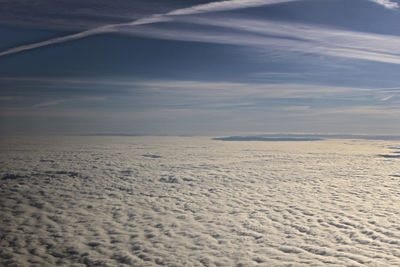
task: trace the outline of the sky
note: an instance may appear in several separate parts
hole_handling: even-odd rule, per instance
[[[289,133],[332,133],[399,134],[400,127],[400,0],[235,0],[217,1],[195,0],[134,0],[55,0],[0,0],[0,135],[27,134],[74,134],[119,133],[145,135],[214,135],[240,133],[280,132]]]

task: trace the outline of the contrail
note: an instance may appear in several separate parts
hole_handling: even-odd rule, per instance
[[[289,2],[298,1],[300,0],[225,0],[227,1],[214,2],[206,4],[197,5],[187,8],[177,9],[164,14],[155,14],[148,17],[125,23],[105,25],[73,34],[54,38],[43,41],[25,45],[19,46],[0,52],[0,57],[3,56],[21,52],[30,50],[54,44],[61,43],[84,38],[88,36],[105,33],[109,33],[118,31],[118,27],[125,26],[135,26],[167,21],[171,20],[173,16],[188,15],[213,12],[240,9],[244,8],[275,4]]]
[[[49,45],[54,44],[65,42],[77,39],[84,38],[84,37],[104,32],[110,32],[110,30],[108,26],[104,26],[102,27],[96,28],[88,30],[74,34],[69,35],[50,39],[45,41],[20,46],[9,49],[4,51],[0,53],[0,56],[2,56],[16,53],[41,47]]]
[[[107,25],[87,30],[77,33],[65,36],[58,37],[35,43],[20,46],[16,47],[0,52],[0,57],[3,56],[20,52],[30,50],[37,48],[54,44],[61,43],[78,39],[84,38],[88,36],[99,34],[112,32],[117,31],[117,27],[123,26],[134,25],[140,25],[153,23],[167,20],[167,17],[164,15],[153,15],[152,17],[137,20],[132,22],[127,23],[115,24]]]

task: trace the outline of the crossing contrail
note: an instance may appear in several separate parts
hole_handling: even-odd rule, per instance
[[[17,53],[51,45],[75,40],[98,34],[117,32],[119,27],[124,26],[136,26],[160,22],[171,20],[174,16],[188,15],[231,10],[259,6],[276,4],[288,2],[298,1],[300,0],[225,0],[227,1],[212,2],[212,3],[197,5],[191,7],[173,10],[167,13],[161,14],[156,14],[126,23],[112,24],[102,26],[90,29],[77,33],[59,37],[53,38],[43,41],[19,46],[0,52],[0,57],[3,56]]]
[[[99,34],[117,32],[119,27],[128,26],[137,26],[172,20],[174,16],[188,15],[224,11],[247,8],[268,5],[298,1],[302,0],[226,0],[224,1],[212,2],[210,3],[197,5],[186,8],[176,9],[163,14],[154,14],[147,17],[124,23],[114,24],[110,24],[90,29],[77,33],[59,37],[53,38],[43,41],[19,46],[0,52],[0,57],[51,45],[75,40],[85,38],[85,37]],[[389,9],[397,9],[400,7],[397,3],[390,0],[368,0],[385,7]]]

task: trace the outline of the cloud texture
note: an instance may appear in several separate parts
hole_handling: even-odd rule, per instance
[[[399,197],[399,157],[392,153],[399,151],[400,143],[392,141],[351,141],[347,140],[304,142],[225,142],[196,137],[92,137],[13,138],[1,143],[0,197],[1,223],[0,264],[5,266],[20,265],[160,266],[227,266],[330,265],[353,266],[395,266],[400,264]]]

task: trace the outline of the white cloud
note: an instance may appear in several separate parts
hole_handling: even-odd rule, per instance
[[[397,9],[399,8],[399,4],[396,2],[389,0],[369,0],[383,6],[386,8],[391,9]]]
[[[74,34],[69,35],[50,39],[45,41],[29,44],[16,47],[0,52],[0,57],[3,56],[7,55],[21,52],[38,48],[54,44],[61,43],[78,39],[84,38],[92,35],[110,32],[114,31],[113,30],[113,28],[108,25],[109,26],[104,26],[93,29],[88,30]]]
[[[298,0],[249,0],[245,1],[231,0],[198,5],[187,8],[177,9],[164,14],[157,14],[130,22],[103,26],[91,29],[74,34],[55,38],[40,42],[16,47],[0,52],[0,56],[8,55],[41,47],[87,37],[91,35],[113,32],[146,36],[167,39],[227,44],[260,48],[268,51],[310,53],[339,57],[389,63],[400,64],[400,47],[396,44],[400,43],[400,37],[396,36],[340,30],[325,27],[302,24],[262,20],[235,19],[215,17],[211,18],[193,17],[188,18],[184,16],[198,14],[275,4]],[[185,23],[223,27],[234,31],[223,31],[218,27],[214,31],[206,30],[185,30],[171,27],[161,29],[144,25],[174,20]],[[382,0],[376,0],[375,2],[389,8],[397,8],[398,4],[390,1]]]
[[[194,14],[214,12],[231,10],[238,9],[268,5],[283,3],[297,1],[299,0],[229,0],[225,1],[221,1],[189,7],[189,8],[178,9],[170,12],[165,15],[190,15]]]
[[[74,40],[84,38],[88,36],[116,31],[116,28],[126,26],[135,26],[156,23],[170,20],[172,16],[196,14],[203,13],[220,11],[237,9],[287,2],[297,1],[299,0],[250,0],[244,1],[240,0],[231,0],[193,6],[189,8],[178,9],[164,14],[155,14],[151,16],[132,21],[133,22],[106,25],[99,27],[83,31],[75,34],[54,38],[44,41],[16,47],[0,52],[0,57],[3,56],[20,52],[34,49],[50,45]]]
[[[395,96],[393,95],[389,95],[391,96],[387,96],[381,99],[381,101],[387,101],[393,98]]]
[[[58,261],[68,265],[84,262],[88,265],[131,266],[186,266],[272,266],[292,265],[379,266],[396,266],[400,265],[398,239],[399,164],[397,160],[383,160],[375,155],[392,153],[388,142],[366,141],[353,142],[337,140],[318,142],[277,143],[259,142],[226,143],[202,137],[47,137],[19,137],[7,137],[7,153],[2,153],[2,199],[0,203],[2,231],[8,235],[2,243],[3,265],[30,266],[33,256],[37,265],[46,266]],[[159,158],[147,158],[142,155],[159,155]]]
[[[213,30],[195,29],[188,30],[174,27],[160,29],[156,27],[144,26],[139,28],[133,27],[121,27],[119,30],[125,33],[167,39],[203,42],[255,47],[267,51],[274,51],[282,54],[289,51],[300,53],[309,53],[354,59],[358,59],[396,64],[400,64],[400,48],[398,45],[400,42],[400,36],[377,34],[373,33],[349,31],[314,25],[263,20],[236,19],[212,17],[203,18],[199,17],[195,18],[179,18],[178,20],[182,22],[202,25],[219,26]],[[227,28],[222,30],[220,27]]]

